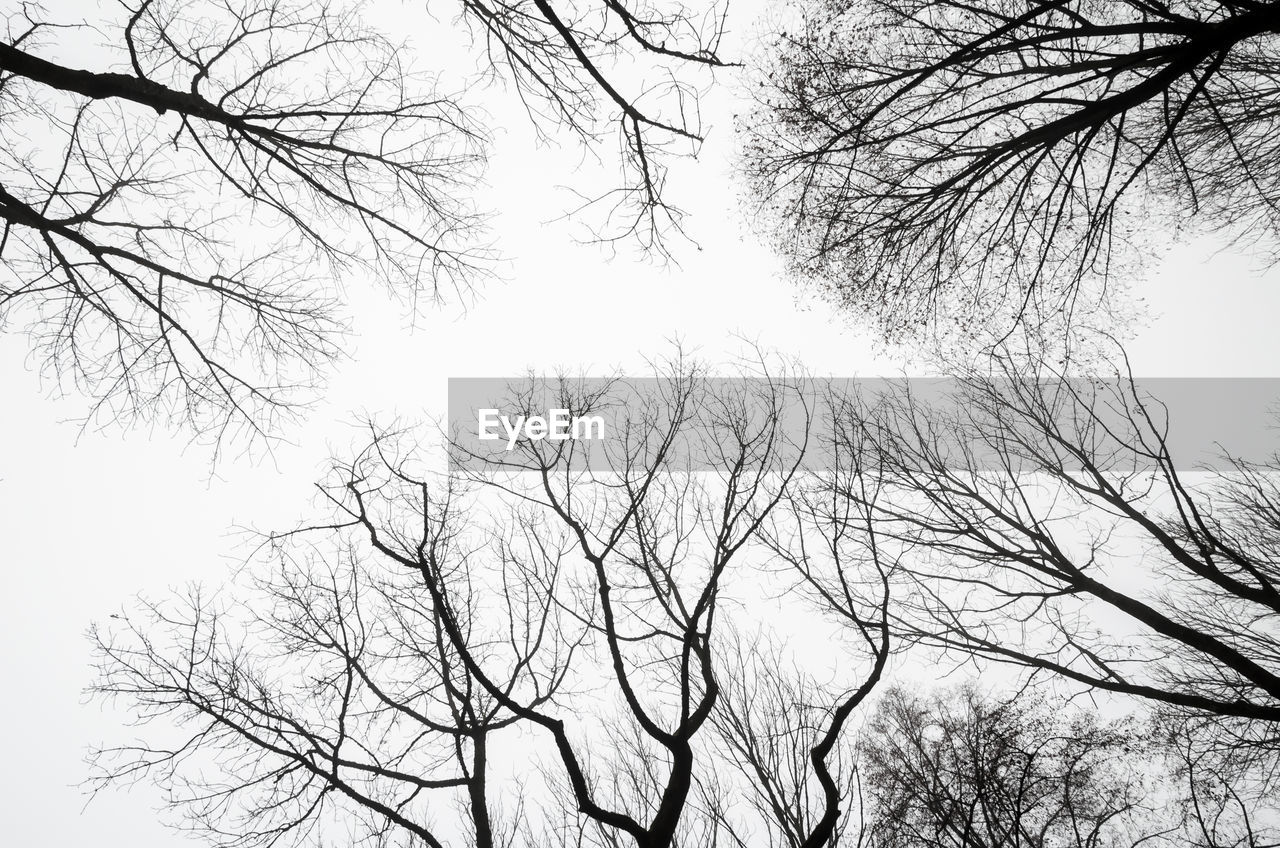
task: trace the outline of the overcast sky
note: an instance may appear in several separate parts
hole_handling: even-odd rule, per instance
[[[742,351],[744,337],[800,361],[815,373],[845,376],[896,375],[903,365],[891,357],[876,357],[867,333],[833,318],[823,304],[807,300],[777,274],[777,262],[747,233],[731,179],[733,103],[725,90],[706,104],[712,133],[699,161],[677,168],[678,201],[690,211],[689,231],[701,246],[677,248],[678,267],[663,268],[574,243],[572,225],[548,223],[571,199],[556,188],[573,179],[580,152],[537,149],[509,100],[493,99],[494,125],[510,127],[499,139],[483,199],[501,212],[494,225],[498,246],[510,259],[504,281],[487,286],[471,308],[446,307],[419,320],[411,333],[403,316],[370,285],[351,289],[356,330],[351,359],[333,375],[324,403],[267,458],[229,456],[210,473],[208,451],[168,432],[82,432],[72,420],[86,410],[82,397],[53,398],[34,370],[21,335],[0,335],[0,560],[5,565],[0,646],[0,732],[7,765],[0,776],[0,841],[16,846],[91,844],[142,848],[184,844],[182,837],[154,823],[160,796],[149,786],[101,797],[82,813],[83,752],[88,744],[118,735],[116,721],[81,696],[90,677],[84,628],[144,591],[156,593],[189,580],[220,582],[242,549],[230,530],[245,525],[267,528],[291,525],[311,499],[310,489],[330,451],[346,445],[356,413],[398,414],[414,419],[442,415],[449,376],[505,376],[560,367],[605,375],[618,366],[636,370],[647,355],[662,355],[674,337],[711,362],[729,362]],[[1151,319],[1128,348],[1140,376],[1280,376],[1274,322],[1280,308],[1280,272],[1207,241],[1176,246],[1167,262],[1140,285]]]

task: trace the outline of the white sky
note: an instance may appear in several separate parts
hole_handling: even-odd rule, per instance
[[[5,601],[0,619],[0,747],[8,766],[0,771],[0,842],[16,846],[96,845],[146,848],[188,843],[154,822],[160,796],[148,786],[99,798],[82,814],[83,750],[92,742],[118,736],[118,724],[80,694],[90,679],[85,628],[145,590],[155,593],[192,579],[219,582],[239,548],[228,532],[236,525],[289,526],[310,500],[310,488],[331,448],[345,445],[358,411],[442,416],[448,376],[505,376],[560,367],[600,374],[668,351],[667,340],[677,337],[712,362],[727,362],[742,351],[742,336],[801,361],[816,373],[855,376],[896,375],[898,363],[873,357],[869,338],[833,319],[822,305],[806,302],[776,274],[777,263],[741,227],[729,171],[732,139],[727,98],[707,104],[713,131],[699,163],[672,176],[702,250],[679,250],[680,268],[660,269],[621,257],[611,263],[597,248],[574,245],[571,226],[544,223],[571,201],[554,187],[572,180],[577,153],[532,150],[519,116],[496,114],[495,124],[509,124],[492,164],[487,199],[502,212],[496,226],[500,248],[513,258],[507,283],[491,285],[465,315],[449,308],[426,317],[411,334],[390,304],[353,286],[357,334],[353,358],[333,376],[326,402],[268,462],[225,461],[209,481],[208,454],[167,433],[80,432],[72,420],[86,409],[82,398],[51,399],[35,374],[22,337],[0,336],[0,549]],[[1280,272],[1203,243],[1179,246],[1165,265],[1140,287],[1154,318],[1128,348],[1139,376],[1279,376],[1274,325],[1280,306]]]

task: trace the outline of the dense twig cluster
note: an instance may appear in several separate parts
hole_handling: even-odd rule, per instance
[[[748,138],[747,167],[781,248],[802,280],[816,282],[837,304],[874,314],[891,335],[908,335],[940,317],[980,323],[1012,314],[1033,324],[1071,310],[1081,293],[1106,284],[1112,260],[1148,246],[1150,229],[1191,216],[1208,227],[1251,239],[1277,234],[1276,82],[1280,5],[1274,2],[1130,2],[985,0],[981,2],[849,0],[799,4],[799,22],[779,37],[762,73],[759,104],[743,125]]]

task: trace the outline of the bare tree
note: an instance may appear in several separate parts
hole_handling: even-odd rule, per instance
[[[262,844],[357,823],[371,844],[386,844],[395,833],[430,844],[713,845],[746,837],[738,800],[760,795],[721,779],[741,757],[724,757],[725,729],[753,727],[755,706],[736,697],[748,658],[720,648],[736,632],[734,608],[748,605],[758,563],[789,569],[762,540],[779,532],[805,448],[781,425],[781,403],[800,389],[784,378],[716,387],[685,363],[677,363],[648,400],[629,399],[631,428],[609,443],[605,470],[575,462],[576,442],[528,441],[490,455],[468,455],[459,441],[453,471],[435,475],[397,433],[375,430],[370,447],[353,461],[338,464],[324,492],[333,517],[271,541],[284,559],[263,600],[250,598],[231,607],[250,624],[232,627],[206,613],[157,604],[96,636],[102,663],[98,692],[121,699],[146,719],[178,720],[190,732],[177,746],[168,744],[159,724],[141,744],[99,754],[103,783],[150,776],[187,808],[217,845]],[[803,705],[811,724],[790,740],[792,769],[777,781],[812,789],[795,845],[832,845],[850,800],[841,790],[838,744],[847,719],[877,683],[888,654],[888,579],[872,572],[866,582],[880,589],[848,610],[867,637],[849,690],[816,690],[820,702]],[[559,404],[580,414],[619,403],[613,382],[598,387],[556,382]],[[495,753],[547,762],[545,787],[527,787],[494,763]],[[455,822],[436,821],[434,798],[452,791],[467,812]],[[504,404],[518,410],[545,398],[539,383]]]
[[[333,832],[349,834],[352,844],[396,844],[404,836],[422,845],[465,844],[485,848],[514,844],[522,799],[518,788],[504,796],[505,808],[490,798],[493,753],[517,719],[486,692],[460,659],[413,574],[373,570],[344,539],[327,551],[277,548],[276,568],[233,602],[196,591],[162,604],[148,603],[115,632],[94,631],[102,674],[95,690],[102,696],[127,702],[152,735],[147,742],[95,751],[95,780],[102,784],[153,778],[167,789],[169,806],[183,815],[184,827],[221,846],[306,845]],[[542,546],[530,560],[513,537],[499,543],[508,616],[502,633],[480,632],[477,609],[463,596],[454,600],[472,653],[485,657],[488,680],[508,691],[527,691],[532,705],[549,699],[560,686],[576,644],[559,636],[557,611],[529,592],[558,578],[559,556]]]
[[[1269,819],[1279,757],[1280,685],[1276,541],[1279,462],[1230,461],[1223,470],[1187,473],[1171,454],[1169,432],[1178,424],[1122,370],[1107,379],[1074,378],[1045,366],[1029,371],[1011,356],[958,378],[954,394],[939,403],[905,386],[877,398],[855,399],[843,419],[846,438],[861,454],[864,474],[882,494],[873,505],[855,486],[832,494],[872,507],[873,520],[858,529],[897,557],[893,629],[900,640],[926,645],[960,661],[979,660],[1047,673],[1088,690],[1144,698],[1195,732],[1177,742],[1190,752],[1183,758],[1225,777],[1258,823]]]
[[[972,373],[957,380],[955,393],[946,404],[927,404],[906,391],[889,394],[855,427],[879,483],[896,491],[894,502],[881,497],[874,530],[881,538],[918,547],[910,568],[920,579],[911,612],[930,624],[916,634],[933,642],[1053,671],[1096,688],[1141,696],[1186,708],[1269,722],[1280,718],[1280,688],[1274,667],[1277,564],[1274,558],[1276,468],[1241,462],[1192,486],[1174,463],[1162,408],[1125,375],[1102,380],[1050,379],[1052,369],[1042,369],[1033,380],[1004,359],[988,374]],[[1037,629],[1027,641],[1000,629],[999,621]],[[1092,614],[1120,616],[1100,632],[1086,624]],[[1152,651],[1137,651],[1129,629],[1152,640]],[[1138,556],[1149,576],[1139,581],[1132,574]]]
[[[364,24],[357,9],[306,0],[256,0],[243,4],[141,0],[121,3],[106,32],[110,69],[86,70],[45,57],[74,48],[78,26],[59,24],[28,2],[8,16],[0,56],[0,257],[0,319],[26,329],[51,373],[94,397],[96,415],[177,422],[221,434],[228,426],[269,434],[276,419],[305,405],[323,368],[342,353],[337,276],[344,268],[380,278],[400,297],[413,303],[466,292],[490,271],[493,254],[485,243],[483,218],[466,198],[483,165],[486,131],[454,96],[416,68],[404,47]],[[507,72],[544,132],[561,125],[589,143],[598,140],[601,97],[617,115],[627,161],[626,185],[611,196],[626,230],[657,250],[672,207],[664,200],[664,151],[678,140],[694,146],[701,138],[696,106],[699,87],[680,73],[715,68],[724,16],[609,2],[559,10],[544,2],[486,3],[464,2],[461,16],[474,24],[494,73]],[[627,77],[614,67],[647,60],[657,68]]]
[[[839,305],[872,313],[890,334],[906,335],[944,315],[968,326],[1008,312],[1033,323],[1070,311],[1092,277],[1107,282],[1110,262],[1148,243],[1151,226],[1177,226],[1186,219],[1238,238],[1273,239],[1280,224],[1278,213],[1276,77],[1280,3],[1216,0],[1167,2],[1072,0],[1027,3],[1020,0],[840,0],[802,3],[769,50],[761,73],[759,107],[744,120],[747,170],[781,249],[802,279],[811,279]]]
[[[416,76],[392,41],[364,27],[354,13],[315,4],[262,0],[241,6],[147,1],[122,9],[128,16],[114,36],[129,71],[83,71],[40,57],[60,28],[39,18],[31,5],[9,18],[6,42],[0,46],[0,94],[5,104],[1,206],[6,277],[0,299],[9,321],[22,321],[54,373],[83,387],[108,415],[155,417],[202,427],[246,426],[268,430],[274,418],[306,400],[298,394],[339,351],[341,325],[325,275],[351,264],[384,278],[395,292],[414,299],[466,286],[486,261],[475,240],[481,220],[460,197],[479,172],[482,135],[449,96]]]

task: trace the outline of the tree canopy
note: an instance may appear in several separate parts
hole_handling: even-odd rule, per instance
[[[744,118],[745,165],[767,229],[801,281],[819,287],[836,305],[872,315],[890,336],[908,337],[936,319],[1007,326],[1009,316],[1034,325],[1073,311],[1079,299],[1115,282],[1113,263],[1132,274],[1130,259],[1152,249],[1152,229],[1174,229],[1185,222],[1247,240],[1271,241],[1278,230],[1276,74],[1280,42],[1280,4],[1273,2],[1103,0],[979,0],[838,0],[799,3],[761,62],[757,107]]]
[[[198,590],[143,604],[93,633],[100,667],[95,692],[128,708],[147,729],[139,743],[101,749],[94,759],[103,785],[150,778],[171,794],[173,809],[217,845],[296,844],[341,827],[374,845],[405,837],[430,845],[832,846],[1268,846],[1276,833],[1276,740],[1275,467],[1233,466],[1195,487],[1183,481],[1147,400],[1122,381],[1088,396],[1074,383],[967,375],[951,406],[927,406],[905,389],[869,399],[779,374],[743,383],[717,383],[679,362],[643,402],[623,394],[620,380],[596,388],[561,379],[557,403],[580,414],[623,406],[632,426],[607,447],[604,467],[578,463],[576,443],[531,440],[479,456],[457,441],[458,463],[437,473],[407,433],[375,429],[365,451],[335,464],[318,520],[265,538],[248,581],[221,598]],[[933,698],[885,686],[898,669],[1012,671]],[[1128,717],[1107,721],[1072,697],[1101,699]],[[802,428],[787,420],[787,398],[809,398]],[[546,385],[508,399],[506,409],[544,402]],[[814,465],[806,452],[828,438],[830,452]],[[458,814],[434,815],[446,798]]]
[[[440,71],[464,80],[468,68],[432,68],[394,37],[369,25],[357,5],[296,0],[256,0],[241,4],[139,0],[120,4],[100,31],[106,42],[100,68],[87,70],[58,58],[86,35],[84,22],[64,22],[27,2],[7,17],[0,52],[0,320],[29,335],[49,374],[88,393],[101,417],[171,421],[219,434],[231,427],[265,435],[315,397],[312,389],[344,347],[343,280],[373,276],[409,305],[465,296],[494,269],[485,213],[469,198],[485,165],[491,128],[479,115],[478,102],[439,83]],[[667,158],[696,151],[701,135],[696,106],[703,74],[719,67],[723,15],[611,2],[571,4],[466,0],[456,12],[486,70],[514,87],[539,132],[596,145],[617,131],[623,184],[585,198],[606,207],[600,238],[631,240],[647,252],[661,254],[680,217],[664,190]]]

